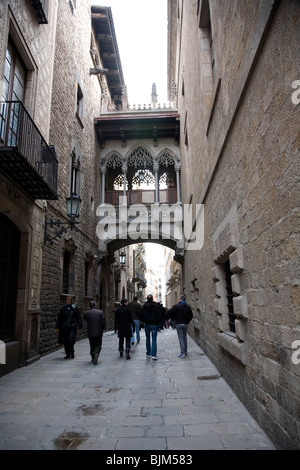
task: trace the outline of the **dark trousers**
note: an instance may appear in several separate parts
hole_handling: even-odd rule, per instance
[[[125,338],[125,343],[126,343],[125,347],[126,349],[130,349],[130,344],[131,338],[129,337],[120,336],[119,339],[119,350],[121,353],[124,349],[124,340]]]
[[[157,351],[157,334],[159,325],[151,325],[147,324],[145,325],[146,343],[146,355],[149,356],[156,357]]]
[[[95,354],[101,355],[100,354],[102,346],[102,336],[100,337],[89,337],[90,349],[90,354],[93,360]]]
[[[64,347],[66,356],[69,357],[74,357],[74,343],[64,342]]]

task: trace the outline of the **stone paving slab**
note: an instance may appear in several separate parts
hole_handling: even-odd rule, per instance
[[[62,349],[42,358],[32,365],[16,370],[0,379],[0,450],[7,450],[152,450],[156,451],[199,450],[275,450],[273,444],[244,407],[207,357],[192,339],[188,338],[189,354],[185,359],[178,358],[179,350],[176,330],[169,329],[158,332],[158,361],[153,361],[145,356],[145,334],[141,332],[141,342],[131,348],[131,361],[119,357],[117,336],[112,332],[106,332],[103,337],[102,351],[97,366],[91,364],[87,338],[75,344],[75,360],[64,360],[64,353]]]

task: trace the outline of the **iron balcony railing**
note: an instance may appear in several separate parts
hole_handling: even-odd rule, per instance
[[[38,129],[36,125],[23,105],[20,101],[7,101],[5,102],[0,102],[0,168],[30,195],[35,199],[57,199],[57,181],[58,163],[55,152],[54,147],[48,145]]]
[[[134,275],[132,281],[132,282],[137,283],[138,283],[144,287],[145,287],[147,286],[147,282],[144,276],[140,271],[136,270],[135,269]]]

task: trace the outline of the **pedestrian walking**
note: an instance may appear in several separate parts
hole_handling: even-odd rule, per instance
[[[146,354],[147,358],[152,358],[153,360],[157,360],[157,334],[159,326],[161,319],[161,311],[159,305],[153,301],[153,296],[150,294],[147,295],[147,300],[141,309],[141,320],[145,323],[146,345]]]
[[[165,308],[163,306],[162,302],[158,302],[157,305],[158,305],[160,310],[161,316],[158,328],[158,331],[162,331],[164,328],[164,324]]]
[[[171,309],[167,310],[170,317],[175,323],[181,352],[180,351],[179,358],[185,358],[187,354],[187,329],[189,323],[193,317],[191,306],[186,303],[184,295],[180,295],[178,299],[178,304],[174,305]]]
[[[96,302],[91,300],[90,305],[90,310],[84,313],[84,318],[87,323],[87,333],[90,345],[90,354],[94,365],[98,364],[98,360],[102,347],[102,342],[103,332],[106,327],[106,320],[104,312],[96,307]]]
[[[136,340],[138,344],[140,341],[140,321],[141,305],[138,301],[138,297],[134,296],[132,301],[128,303],[128,307],[131,312],[135,327]],[[134,344],[134,334],[133,337],[133,341],[132,341]]]
[[[130,342],[132,334],[132,327],[133,329],[133,334],[135,331],[135,326],[133,321],[131,312],[128,307],[128,299],[121,299],[121,305],[115,312],[115,332],[118,332],[120,357],[123,357],[124,349],[124,339],[125,341],[125,345],[126,359],[131,359],[130,354]]]
[[[64,345],[65,353],[66,354],[65,359],[74,358],[75,356],[74,346],[76,341],[77,327],[80,331],[82,328],[82,322],[78,307],[73,302],[73,296],[67,296],[66,300],[66,304],[62,306],[59,312],[56,324],[56,330],[58,333],[58,343]]]

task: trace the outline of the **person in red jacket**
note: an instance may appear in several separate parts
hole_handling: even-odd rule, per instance
[[[175,321],[177,333],[179,341],[180,349],[181,351],[179,355],[180,358],[185,358],[187,354],[187,330],[189,322],[192,320],[193,316],[192,310],[190,306],[186,303],[184,295],[180,295],[178,299],[178,304],[174,305],[171,309],[168,310],[168,315],[169,313],[171,319]]]

